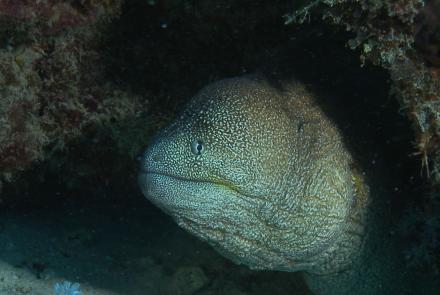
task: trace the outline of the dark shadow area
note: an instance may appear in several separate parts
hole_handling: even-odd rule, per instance
[[[282,16],[293,9],[293,2],[284,0],[268,1],[219,1],[215,3],[208,1],[158,1],[157,5],[149,5],[147,1],[135,0],[125,7],[123,16],[112,25],[106,52],[109,65],[107,69],[109,79],[138,93],[153,92],[157,98],[152,104],[163,109],[174,109],[179,107],[183,101],[191,96],[199,89],[208,83],[223,78],[253,72],[273,57],[275,48],[284,47],[292,35],[292,27],[284,25]]]

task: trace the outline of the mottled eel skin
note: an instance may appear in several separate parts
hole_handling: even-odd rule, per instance
[[[148,199],[174,218],[180,226],[210,244],[224,256],[239,264],[244,264],[253,269],[262,269],[288,271],[304,271],[307,283],[314,294],[382,294],[382,283],[365,278],[361,267],[364,249],[366,212],[369,206],[367,190],[353,167],[353,160],[344,143],[337,127],[326,115],[309,92],[298,82],[282,83],[276,86],[261,77],[247,76],[216,82],[202,89],[189,103],[181,115],[167,128],[162,131],[144,154],[139,181],[142,191]]]

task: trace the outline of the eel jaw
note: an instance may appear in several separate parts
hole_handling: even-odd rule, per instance
[[[145,197],[168,214],[176,217],[180,216],[188,218],[186,215],[200,214],[209,211],[214,215],[219,208],[222,208],[225,197],[231,198],[231,194],[237,197],[240,193],[229,185],[222,183],[203,180],[191,179],[159,172],[143,171],[138,176],[139,185]]]

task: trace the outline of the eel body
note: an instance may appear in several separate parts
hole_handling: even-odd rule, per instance
[[[220,253],[236,263],[246,265],[253,269],[288,271],[303,271],[310,289],[316,294],[383,294],[380,286],[369,286],[377,283],[376,279],[368,280],[361,274],[365,244],[367,211],[369,207],[368,191],[353,166],[353,159],[336,124],[328,117],[314,96],[300,82],[272,83],[262,77],[246,76],[219,81],[207,86],[192,98],[181,114],[172,124],[160,132],[143,156],[139,182],[145,197],[173,217],[181,227],[210,244]],[[369,291],[359,291],[368,287]]]

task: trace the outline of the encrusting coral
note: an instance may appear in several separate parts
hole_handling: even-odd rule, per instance
[[[425,8],[423,0],[397,1],[379,0],[375,1],[331,0],[315,0],[292,14],[286,15],[286,23],[302,23],[310,19],[310,15],[320,15],[332,24],[342,26],[345,30],[355,33],[354,38],[347,40],[347,45],[351,48],[359,51],[362,63],[369,61],[386,69],[389,73],[392,81],[391,94],[398,99],[401,105],[401,110],[412,120],[415,133],[416,154],[420,156],[424,174],[431,178],[433,185],[440,185],[440,158],[438,154],[440,147],[440,84],[437,73],[438,68],[429,66],[435,64],[436,59],[432,54],[437,45],[426,44],[433,41],[432,37],[438,29],[437,24],[433,21],[435,13],[430,10],[435,6],[439,6],[438,1],[429,1]],[[429,53],[417,50],[414,44],[416,37],[420,40],[427,40],[424,47],[420,41],[418,47],[431,48]],[[432,38],[427,38],[427,34]]]
[[[112,120],[133,116],[142,109],[140,97],[125,92],[105,82],[103,66],[98,51],[105,34],[106,24],[119,15],[122,1],[116,0],[104,0],[100,1],[0,1],[0,39],[1,43],[0,52],[0,129],[0,181],[11,180],[17,172],[28,168],[31,163],[48,158],[52,152],[63,149],[69,141],[79,136],[86,128]]]

